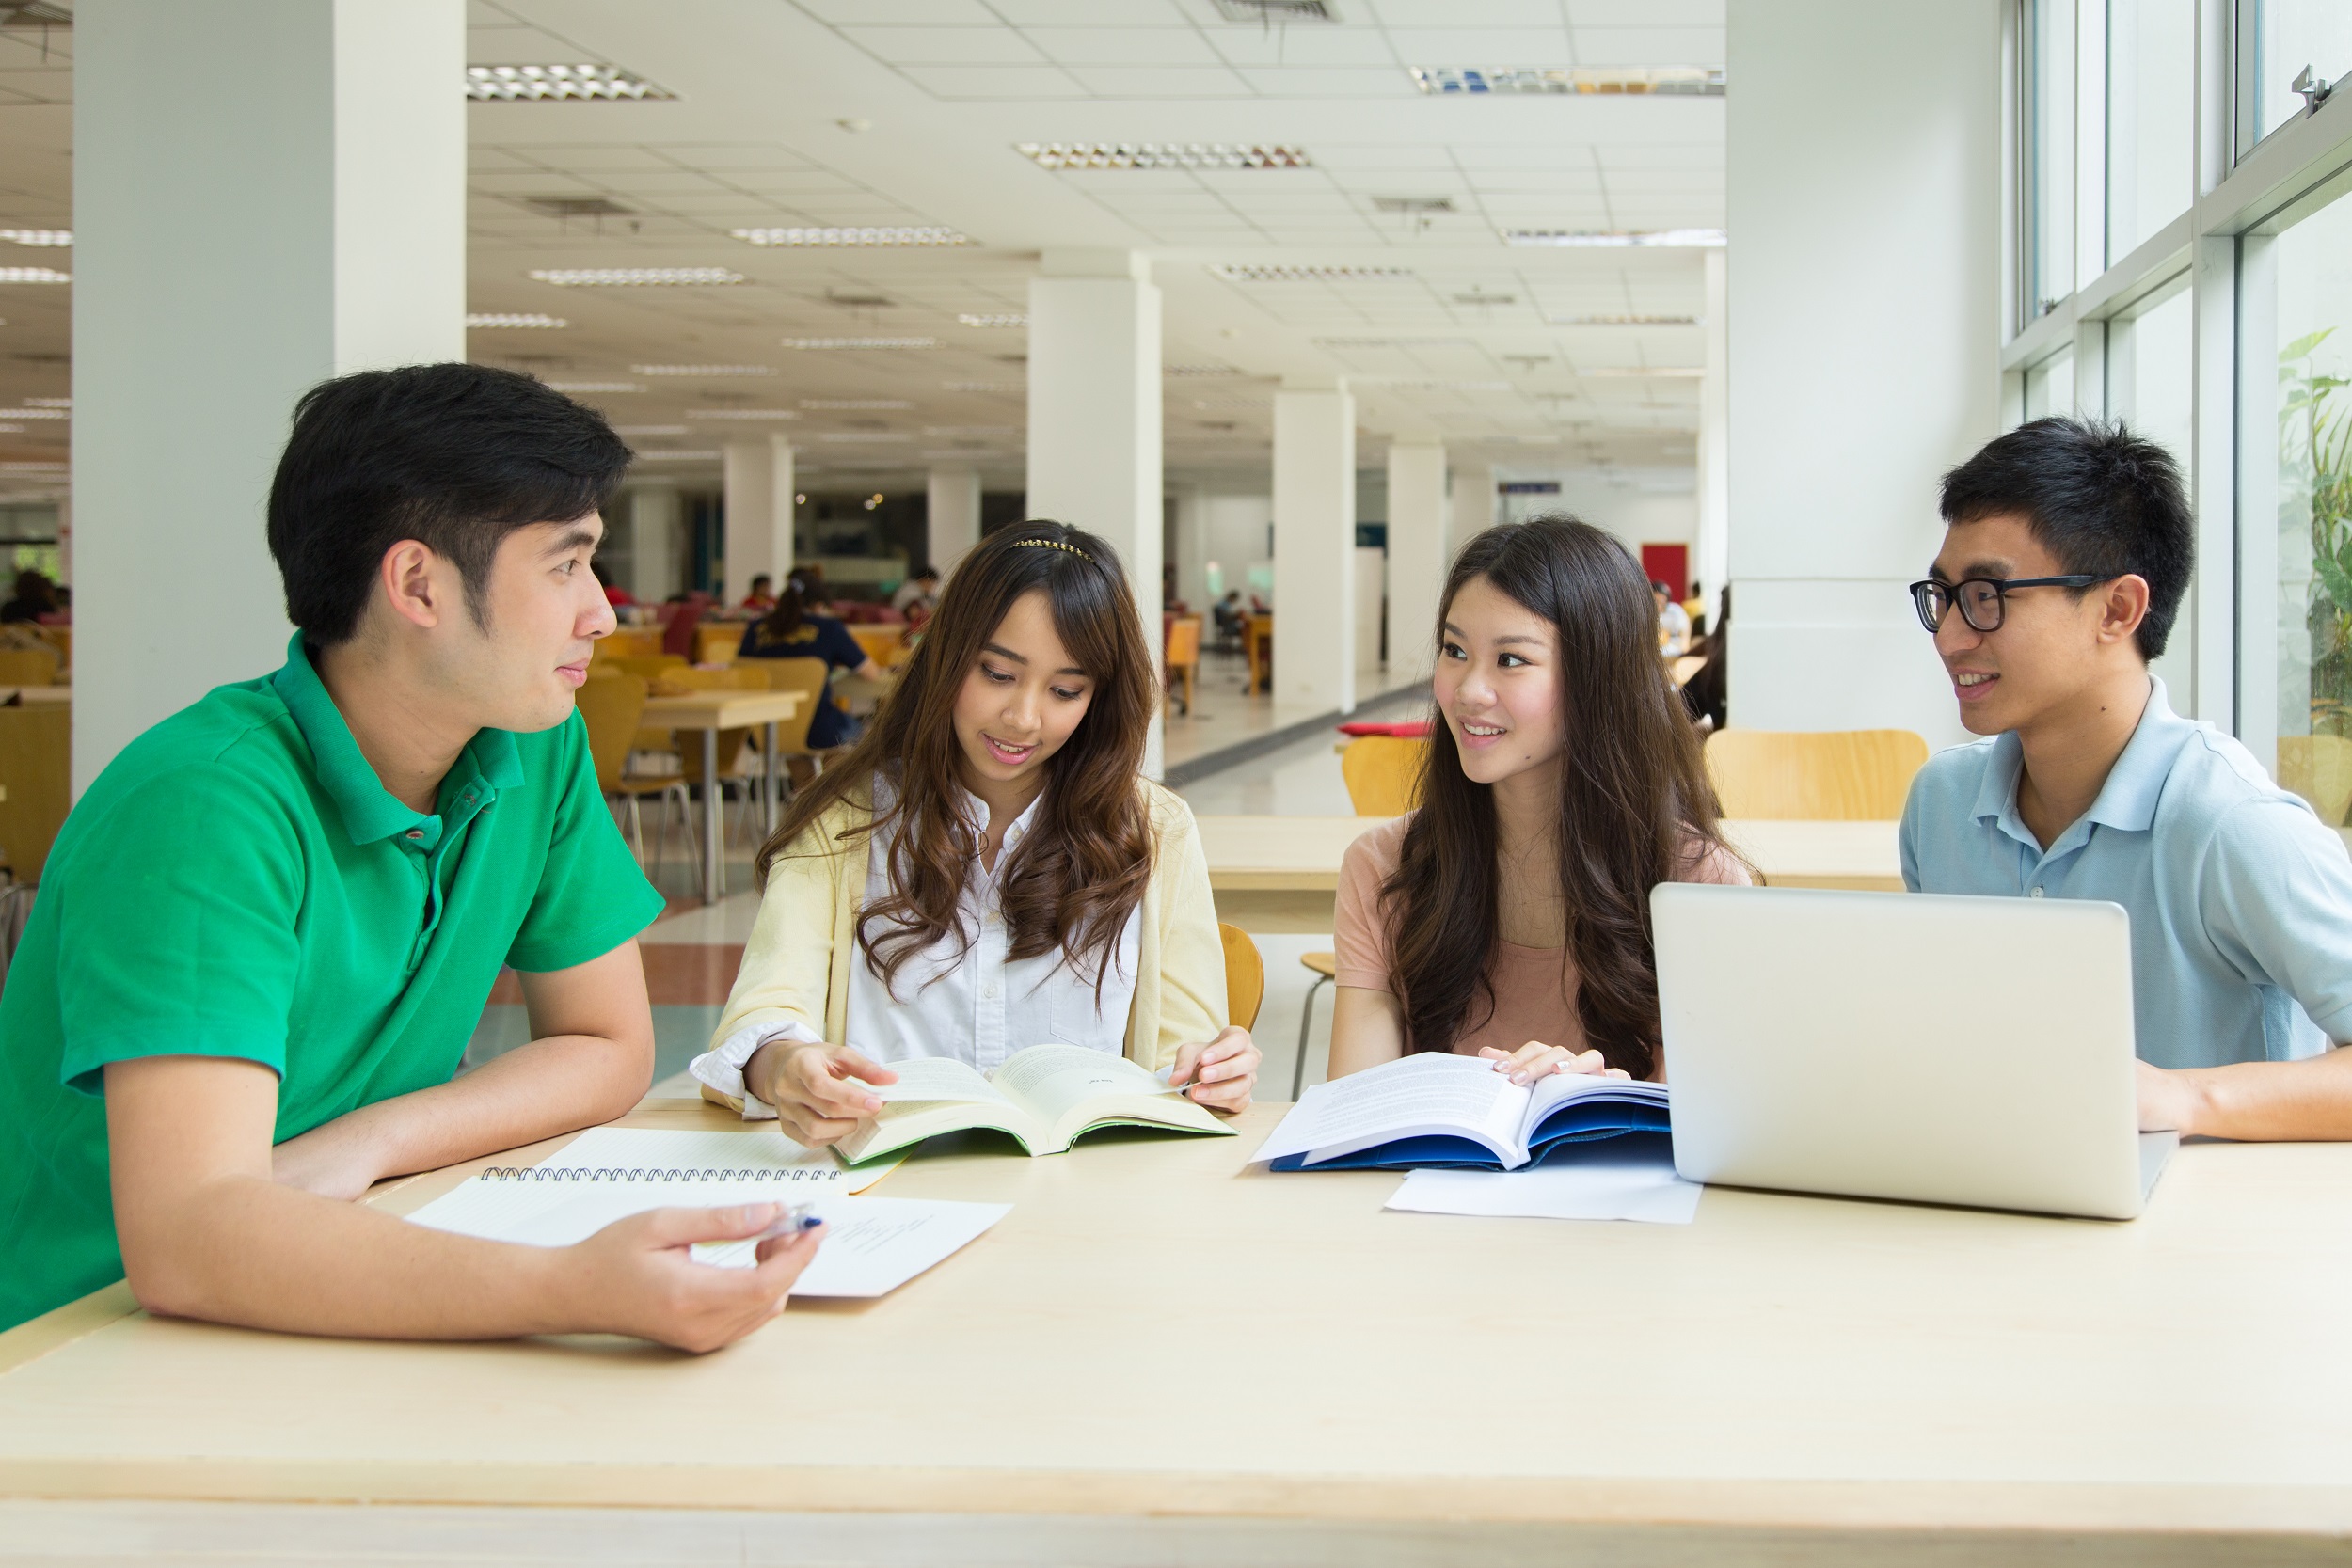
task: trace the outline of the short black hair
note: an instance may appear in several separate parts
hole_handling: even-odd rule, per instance
[[[910,580],[937,580],[940,575],[938,569],[927,562],[916,567],[910,575]]]
[[[321,383],[300,398],[266,507],[268,545],[282,575],[288,617],[313,644],[333,645],[355,635],[386,551],[402,539],[416,539],[456,563],[476,625],[485,625],[484,592],[499,546],[517,527],[580,519],[607,504],[632,457],[602,416],[523,374],[466,363],[442,363],[359,372]]]
[[[2179,464],[2163,447],[2114,421],[2051,417],[2026,423],[1991,442],[1943,478],[1940,509],[1947,527],[2005,515],[2022,516],[2030,531],[2058,560],[2063,573],[2110,578],[2137,574],[2150,585],[2150,606],[2136,636],[2143,656],[2152,661],[2163,653],[2195,564],[2194,520]]]

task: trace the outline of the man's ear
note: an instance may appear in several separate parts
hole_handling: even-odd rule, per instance
[[[2132,640],[2148,613],[2151,602],[2151,590],[2145,578],[2136,574],[2124,574],[2106,584],[2102,603],[2098,636],[2102,642],[2119,642]]]
[[[379,566],[379,585],[394,614],[423,629],[437,627],[443,614],[453,607],[446,603],[440,583],[436,582],[433,568],[439,558],[429,546],[416,540],[402,540],[388,549]]]

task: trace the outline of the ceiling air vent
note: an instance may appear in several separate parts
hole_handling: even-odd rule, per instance
[[[1326,0],[1215,0],[1216,9],[1228,22],[1266,25],[1285,25],[1295,23],[1316,24],[1336,24],[1341,20],[1334,7]]]

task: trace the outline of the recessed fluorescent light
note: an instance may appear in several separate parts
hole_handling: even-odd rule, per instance
[[[755,421],[797,420],[801,416],[797,411],[783,409],[720,408],[716,409],[688,409],[683,416],[690,420],[712,420]]]
[[[465,325],[470,330],[520,329],[560,329],[569,326],[567,319],[536,312],[479,312],[467,315]]]
[[[717,449],[662,449],[636,451],[633,456],[639,461],[716,461],[723,455]]]
[[[689,428],[682,424],[673,425],[617,425],[612,427],[614,434],[625,436],[677,436],[689,434]]]
[[[1317,337],[1310,340],[1316,346],[1355,349],[1410,348],[1437,346],[1467,346],[1471,340],[1461,336],[1443,335],[1421,337],[1410,336],[1395,337]]]
[[[723,267],[626,267],[533,270],[527,277],[560,287],[698,286],[742,284],[745,276]]]
[[[1022,381],[973,381],[963,382],[950,381],[941,383],[943,389],[962,393],[1007,393],[1026,391],[1026,383]]]
[[[1011,436],[1016,433],[1016,427],[1006,425],[938,425],[924,427],[923,434],[928,436],[940,437],[971,436],[980,437]]]
[[[828,432],[819,435],[818,440],[831,443],[885,443],[912,441],[914,437],[910,433],[885,432]]]
[[[1512,383],[1502,380],[1464,380],[1371,375],[1348,377],[1349,384],[1393,389],[1426,390],[1502,391],[1512,390]]]
[[[6,240],[21,245],[39,247],[68,247],[73,244],[72,230],[43,230],[0,229],[0,240]]]
[[[1706,373],[1703,367],[1596,367],[1577,371],[1575,374],[1584,377],[1690,379],[1703,377]]]
[[[1312,166],[1305,150],[1281,144],[1167,143],[1017,143],[1018,151],[1045,168],[1294,168]]]
[[[773,375],[778,372],[771,366],[744,364],[632,364],[630,368],[632,374],[660,377],[746,377]]]
[[[1412,67],[1408,71],[1421,92],[1430,95],[1619,95],[1722,97],[1724,92],[1724,71],[1705,67],[1603,70],[1520,68],[1494,69]]]
[[[1220,264],[1208,269],[1216,276],[1236,282],[1323,282],[1399,281],[1413,278],[1414,273],[1407,268],[1343,265]]]
[[[892,349],[919,349],[936,347],[939,340],[931,337],[831,337],[825,338],[787,338],[780,341],[782,346],[798,350]]]
[[[67,471],[68,464],[60,461],[0,461],[0,473],[62,473]]]
[[[550,389],[569,394],[614,394],[642,392],[645,389],[636,383],[622,381],[552,381],[546,383]]]
[[[1027,315],[1020,313],[960,313],[957,318],[960,325],[972,327],[993,328],[1006,328],[1025,327],[1028,324]]]
[[[467,71],[467,96],[476,101],[643,100],[670,100],[675,95],[610,65],[532,65],[469,66]]]
[[[914,405],[911,401],[892,399],[857,399],[853,398],[808,399],[799,400],[799,406],[805,410],[899,410],[912,409]]]
[[[28,397],[23,401],[28,407],[58,409],[70,409],[72,405],[71,397]]]
[[[1577,326],[1644,326],[1690,325],[1700,325],[1701,318],[1691,315],[1607,314],[1546,314],[1547,325]]]
[[[1163,366],[1163,375],[1177,377],[1226,377],[1241,375],[1247,373],[1232,366],[1211,362],[1170,363]]]
[[[1507,245],[1523,246],[1619,248],[1624,247],[1724,247],[1727,243],[1727,233],[1722,229],[1684,229],[1643,231],[1610,231],[1505,229],[1500,232]]]
[[[732,237],[761,246],[816,247],[933,246],[959,246],[976,244],[969,236],[950,228],[932,226],[812,227],[739,228],[729,230]]]
[[[71,274],[51,268],[50,267],[0,267],[0,284],[66,284],[72,281]]]
[[[27,399],[27,406],[20,408],[0,408],[0,418],[15,420],[63,420],[71,417],[67,408]]]

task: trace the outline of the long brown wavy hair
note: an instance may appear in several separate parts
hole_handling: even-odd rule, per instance
[[[1685,715],[1659,655],[1657,613],[1646,578],[1624,546],[1604,531],[1563,514],[1482,531],[1457,556],[1441,594],[1437,640],[1461,589],[1480,578],[1557,628],[1564,729],[1556,867],[1566,920],[1566,955],[1580,977],[1575,1003],[1590,1046],[1635,1078],[1649,1078],[1659,1059],[1661,1027],[1647,895],[1657,883],[1687,875],[1695,859],[1721,846],[1718,803],[1705,770],[1698,735]],[[1383,887],[1386,924],[1410,1051],[1444,1051],[1493,1013],[1490,968],[1499,947],[1498,832],[1491,786],[1469,779],[1444,715],[1432,701],[1431,734],[1417,809],[1405,832],[1398,867]]]
[[[987,642],[1018,599],[1030,593],[1045,594],[1057,637],[1095,686],[1088,710],[1065,744],[1050,759],[1035,823],[1000,869],[999,902],[1013,960],[1060,950],[1074,971],[1091,969],[1099,988],[1150,877],[1152,841],[1139,773],[1158,689],[1154,665],[1120,560],[1100,537],[1058,522],[1032,521],[992,533],[956,566],[898,686],[850,755],[798,792],[755,863],[762,885],[771,865],[786,854],[826,854],[877,832],[887,832],[889,896],[861,911],[856,939],[874,973],[889,987],[906,961],[946,938],[967,949],[976,935],[959,917],[958,904],[979,846],[960,804],[967,775],[953,719],[957,699]],[[814,842],[818,819],[837,800],[871,806],[878,775],[896,784],[896,800],[879,815],[863,815],[830,846]]]

